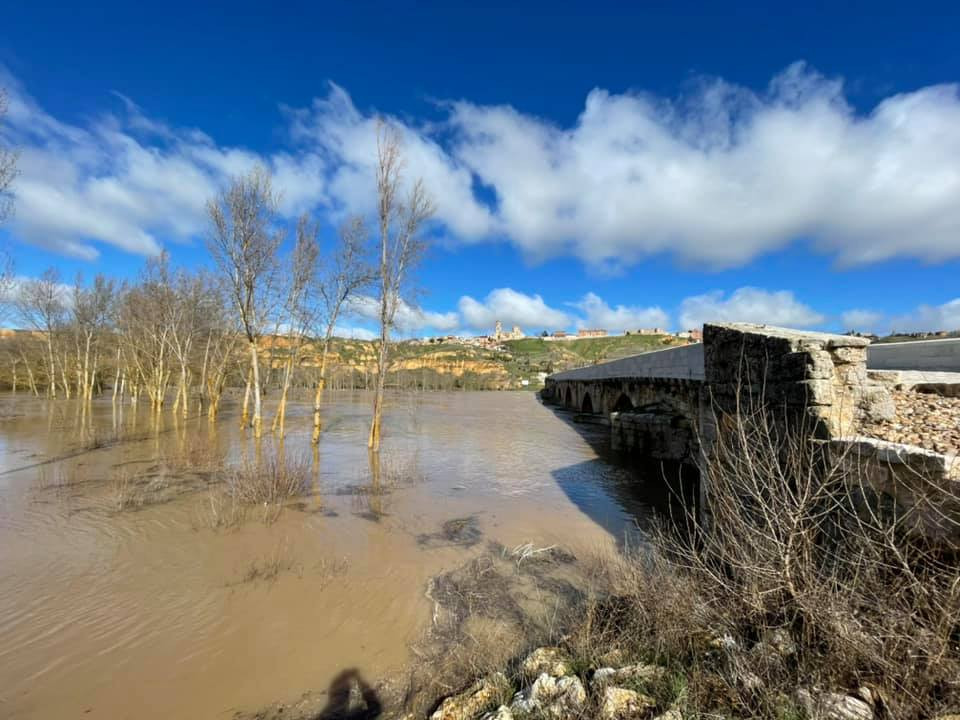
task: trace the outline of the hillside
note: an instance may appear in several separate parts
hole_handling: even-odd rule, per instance
[[[498,350],[451,342],[425,343],[405,340],[396,344],[392,364],[393,384],[404,387],[416,386],[431,389],[509,389],[522,387],[539,388],[542,384],[538,376],[552,373],[685,343],[686,341],[670,336],[648,336],[630,335],[560,341],[548,341],[541,338],[528,338],[504,342]],[[335,339],[330,360],[331,382],[333,386],[363,385],[375,368],[375,344],[370,341]],[[301,365],[307,367],[315,366],[319,360],[318,346]],[[522,380],[529,380],[529,385],[523,387]]]

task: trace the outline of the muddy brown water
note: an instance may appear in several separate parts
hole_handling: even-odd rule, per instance
[[[362,492],[372,477],[365,442],[371,399],[362,393],[329,393],[324,410],[326,429],[315,457],[309,448],[309,408],[299,404],[292,407],[282,452],[311,463],[312,490],[267,525],[254,516],[235,529],[210,528],[211,497],[201,475],[169,469],[171,456],[197,460],[197,448],[208,448],[217,467],[240,463],[257,451],[230,406],[212,429],[203,417],[177,421],[168,410],[156,421],[147,408],[115,407],[97,400],[88,413],[71,401],[50,402],[21,395],[0,397],[0,718],[221,718],[324,688],[345,668],[373,681],[409,663],[409,647],[430,620],[431,605],[423,593],[430,578],[472,559],[484,544],[558,546],[578,556],[611,549],[651,510],[645,489],[626,465],[605,456],[602,428],[578,428],[527,393],[431,393],[391,397],[385,423],[381,473],[390,490],[380,496]],[[142,506],[117,509],[124,477],[159,489]],[[250,579],[251,569],[265,566],[280,558],[277,576]]]

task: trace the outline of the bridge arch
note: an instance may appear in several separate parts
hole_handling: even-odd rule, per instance
[[[581,404],[581,412],[585,414],[592,414],[595,412],[593,406],[592,399],[589,392],[585,392]]]
[[[564,406],[568,408],[573,407],[574,404],[572,390],[568,385],[565,391],[564,402]]]
[[[630,412],[634,410],[635,406],[629,396],[625,393],[620,393],[615,402],[610,412]]]

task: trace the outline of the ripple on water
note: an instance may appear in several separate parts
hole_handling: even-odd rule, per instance
[[[9,712],[18,717],[62,717],[88,707],[103,718],[128,714],[130,688],[137,687],[138,717],[212,716],[240,707],[251,708],[323,688],[343,667],[356,667],[371,678],[407,661],[407,649],[431,615],[424,591],[429,577],[464,563],[489,542],[565,546],[577,553],[613,543],[644,505],[626,490],[634,478],[597,457],[597,445],[525,393],[430,393],[390,399],[379,476],[373,473],[365,444],[370,399],[363,394],[329,393],[324,412],[327,428],[316,457],[314,493],[269,527],[253,520],[234,530],[214,532],[204,522],[208,492],[197,489],[133,511],[117,512],[114,477],[159,471],[163,458],[192,458],[198,444],[208,448],[217,466],[255,458],[256,450],[229,413],[212,430],[202,418],[178,424],[166,412],[163,426],[153,429],[147,412],[114,415],[110,403],[96,404],[87,433],[100,432],[107,444],[78,442],[71,406],[17,400],[17,417],[0,425],[0,546],[0,682]],[[283,451],[311,459],[309,406],[293,406]],[[441,532],[446,521],[475,517],[477,543],[424,543],[417,539]],[[251,567],[275,561],[282,568],[271,581],[243,582]]]

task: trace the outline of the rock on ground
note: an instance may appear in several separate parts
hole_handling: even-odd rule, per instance
[[[868,703],[861,699],[853,696],[836,693],[825,693],[815,696],[805,689],[800,689],[797,693],[797,698],[811,720],[874,720],[874,710]]]
[[[913,445],[944,453],[960,453],[960,397],[947,397],[931,394],[899,390],[891,392],[895,405],[895,415],[887,421],[866,422],[864,434],[884,440]]]
[[[628,689],[609,686],[605,688],[599,716],[601,720],[635,720],[646,715],[647,711],[657,703],[647,695]]]
[[[656,681],[664,677],[667,669],[657,665],[637,663],[616,669],[608,667],[602,668],[595,671],[590,683],[596,688],[606,685],[615,685],[629,681],[639,682],[643,683]]]
[[[501,705],[496,711],[484,714],[481,720],[514,720],[514,717],[511,711],[507,706]]]
[[[481,680],[462,693],[446,698],[432,716],[430,720],[473,720],[484,711],[493,706],[509,685],[503,673],[497,673]]]
[[[571,662],[569,657],[562,649],[555,647],[541,647],[530,653],[521,664],[521,671],[524,676],[530,678],[536,678],[545,673],[553,677],[560,677],[571,674]]]
[[[586,706],[587,695],[582,683],[576,676],[566,676],[558,679],[546,673],[542,673],[528,690],[517,694],[510,709],[514,713],[539,713],[553,720],[573,720],[581,716]]]

